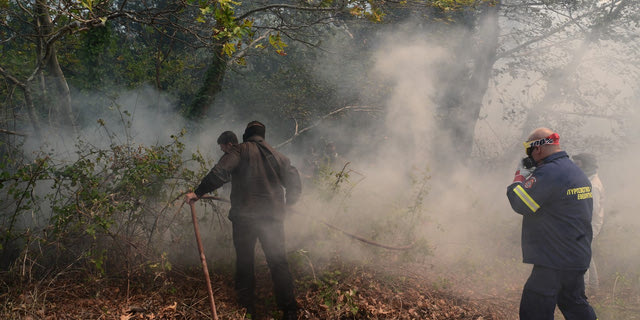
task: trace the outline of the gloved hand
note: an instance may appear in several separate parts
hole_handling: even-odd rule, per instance
[[[528,176],[532,173],[535,168],[535,167],[528,168],[528,169],[524,166],[523,161],[520,161],[516,170],[513,182],[524,182]]]

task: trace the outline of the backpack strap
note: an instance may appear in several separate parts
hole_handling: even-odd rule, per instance
[[[285,180],[283,178],[282,173],[279,162],[277,160],[269,148],[268,148],[259,142],[255,141],[254,141],[261,153],[269,167],[275,172],[280,181],[280,185],[284,185]]]

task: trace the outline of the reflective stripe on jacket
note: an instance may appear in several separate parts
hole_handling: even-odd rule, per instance
[[[592,232],[591,221],[593,204],[592,199],[592,187],[589,180],[579,167],[575,165],[564,151],[560,151],[545,158],[524,182],[516,182],[507,187],[507,196],[514,211],[523,216],[522,227],[522,249],[524,262],[561,270],[584,270],[588,268],[591,257],[591,250]]]

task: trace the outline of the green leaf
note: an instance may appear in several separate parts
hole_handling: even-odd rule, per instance
[[[235,45],[231,43],[225,43],[223,47],[223,53],[229,56],[233,55],[236,49],[235,50]]]
[[[93,0],[82,0],[81,2],[82,6],[86,8],[90,11],[92,12],[93,10]]]
[[[206,15],[211,13],[212,11],[213,13],[213,10],[211,6],[208,6],[204,8],[200,8],[200,11],[202,15]]]

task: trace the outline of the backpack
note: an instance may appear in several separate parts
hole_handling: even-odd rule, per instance
[[[260,142],[254,141],[256,144],[267,165],[270,172],[275,173],[279,180],[281,185],[286,191],[285,197],[286,203],[290,205],[295,203],[299,199],[301,192],[301,181],[298,170],[285,158],[288,161],[279,161],[270,149],[269,147]]]

